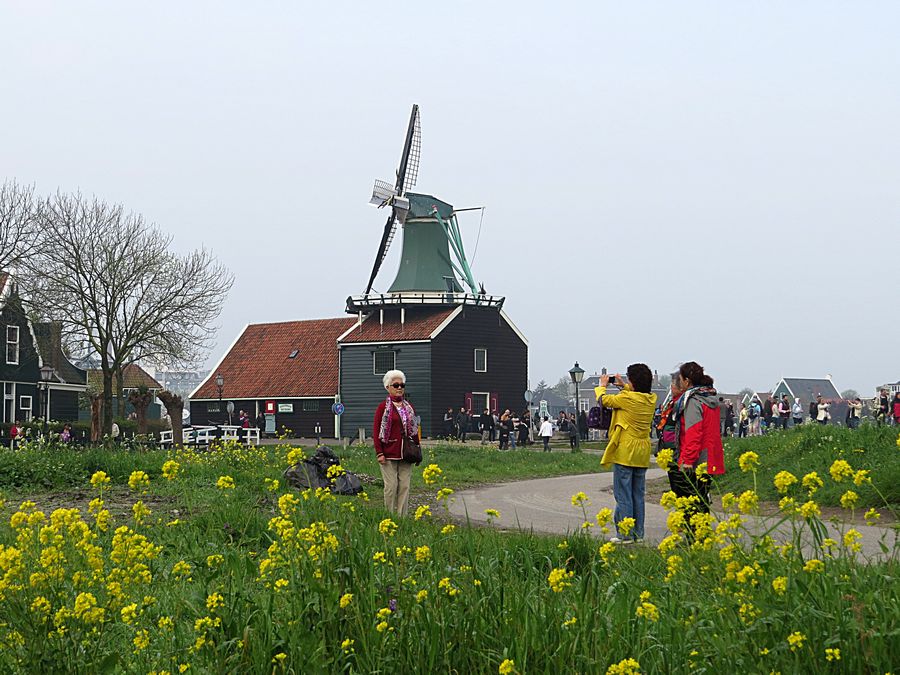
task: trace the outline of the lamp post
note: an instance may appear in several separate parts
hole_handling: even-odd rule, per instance
[[[48,431],[49,405],[49,385],[55,371],[51,366],[45,364],[40,369],[40,378],[44,412],[43,417],[43,434],[46,438]]]
[[[576,435],[576,447],[580,447],[580,429],[578,429],[578,425],[580,401],[579,385],[583,381],[584,371],[579,365],[577,361],[569,373],[575,388],[575,413]]]
[[[220,374],[216,374],[215,382],[218,394],[218,410],[221,414],[222,408],[221,404],[224,387],[224,377]]]

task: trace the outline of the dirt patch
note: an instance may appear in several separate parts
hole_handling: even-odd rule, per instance
[[[185,514],[174,508],[176,501],[174,497],[163,497],[156,495],[140,495],[129,490],[116,488],[104,491],[103,498],[105,506],[117,520],[131,517],[133,504],[140,500],[158,517],[183,518]],[[28,495],[27,499],[35,503],[37,508],[47,514],[61,508],[78,508],[86,515],[91,500],[97,497],[97,491],[93,489],[72,488],[74,489],[53,491]]]

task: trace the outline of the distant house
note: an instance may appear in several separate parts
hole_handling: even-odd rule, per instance
[[[128,395],[144,386],[154,396],[164,389],[159,382],[138,364],[132,363],[123,369],[122,387],[123,397],[125,399],[124,412],[121,416],[126,416],[133,412],[133,408],[127,401]],[[93,391],[103,391],[103,374],[99,367],[87,370],[87,377],[88,385]],[[155,402],[148,407],[147,414],[147,419],[159,419],[161,414],[161,405]],[[119,416],[116,392],[117,381],[114,376],[113,383],[113,416]],[[82,411],[82,419],[91,419],[88,411]]]
[[[876,396],[879,395],[881,390],[887,390],[892,396],[900,391],[900,381],[896,381],[898,382],[884,384],[876,389]]]
[[[808,407],[809,403],[821,396],[828,400],[836,401],[841,399],[841,395],[829,376],[825,378],[782,378],[772,390],[773,397],[781,398],[782,394],[787,394],[792,404],[795,399],[800,399],[801,404]]]
[[[70,363],[61,350],[61,329],[58,323],[32,324],[25,313],[15,283],[8,273],[0,272],[0,328],[4,342],[3,354],[0,358],[0,380],[3,390],[3,403],[0,421],[7,424],[43,416],[49,409],[49,420],[68,421],[77,418],[78,394],[85,390],[85,374]],[[53,368],[49,382],[41,382],[41,369],[44,365]]]

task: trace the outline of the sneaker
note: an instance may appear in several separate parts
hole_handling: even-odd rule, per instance
[[[617,536],[609,538],[609,542],[615,544],[620,544],[625,545],[634,543],[632,539],[624,539]]]
[[[640,544],[644,543],[644,538],[642,537],[637,537],[633,539],[634,544],[635,543]]]

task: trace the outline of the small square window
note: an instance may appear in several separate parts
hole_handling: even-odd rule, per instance
[[[396,366],[396,352],[392,350],[380,350],[374,352],[373,359],[373,371],[375,375],[382,375],[391,370],[394,370]]]
[[[220,412],[220,406],[218,402],[207,403],[207,412],[213,413],[217,413]]]
[[[314,399],[312,400],[303,400],[303,412],[317,412],[320,410],[319,401]]]
[[[474,349],[474,368],[475,372],[487,372],[487,349],[481,348]]]
[[[25,421],[30,421],[32,418],[32,396],[20,396],[20,402],[19,407],[23,413],[23,417]]]

